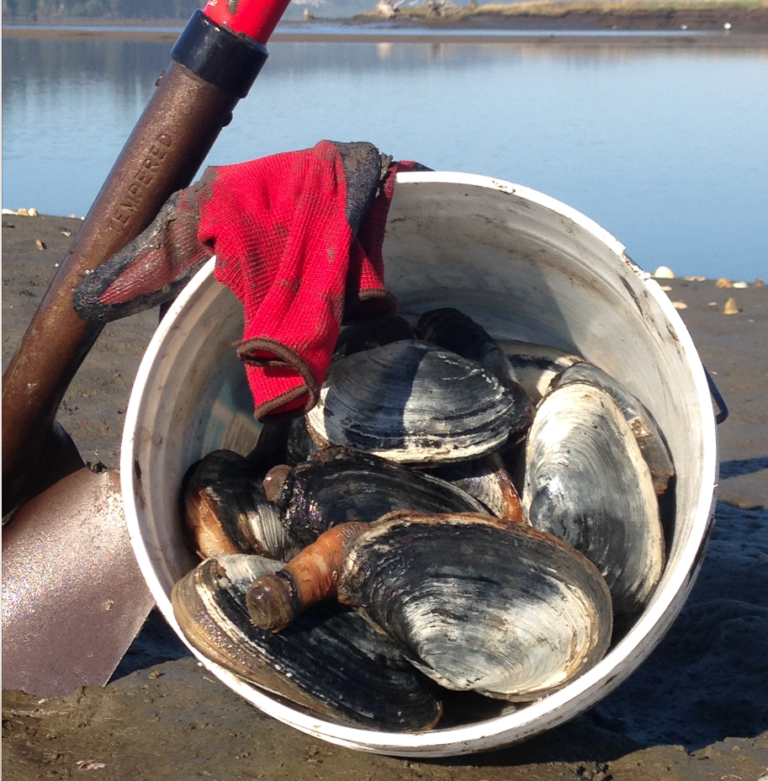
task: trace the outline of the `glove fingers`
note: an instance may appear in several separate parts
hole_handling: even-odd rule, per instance
[[[246,366],[246,373],[255,403],[254,414],[258,420],[269,414],[294,412],[303,413],[314,407],[319,397],[319,385],[311,368],[297,352],[283,344],[267,338],[254,338],[235,343],[238,355]]]

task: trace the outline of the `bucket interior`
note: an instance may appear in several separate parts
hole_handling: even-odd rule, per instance
[[[402,315],[417,315],[432,308],[453,306],[477,320],[495,337],[544,343],[579,354],[619,380],[651,410],[668,440],[677,470],[676,505],[665,573],[649,607],[630,632],[596,666],[557,693],[524,707],[501,703],[489,715],[460,717],[430,732],[402,734],[356,729],[324,721],[248,684],[204,658],[200,660],[225,683],[268,714],[319,738],[358,749],[405,756],[445,756],[502,747],[550,728],[582,712],[612,690],[651,652],[683,605],[693,582],[707,540],[717,474],[715,425],[704,372],[686,329],[660,287],[626,257],[623,246],[588,218],[538,192],[485,177],[431,172],[400,174],[388,222],[384,248],[387,285],[398,298]],[[214,281],[211,261],[185,289],[158,329],[139,370],[126,420],[121,467],[126,514],[138,561],[161,611],[181,637],[169,603],[173,583],[196,564],[182,540],[178,503],[180,484],[188,466],[212,450],[225,447],[245,455],[256,443],[261,428],[252,415],[253,406],[243,370],[230,345],[242,336],[242,308],[230,291]]]

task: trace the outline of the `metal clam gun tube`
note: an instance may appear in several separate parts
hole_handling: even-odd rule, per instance
[[[56,413],[68,386],[101,330],[82,321],[72,308],[72,293],[80,282],[148,226],[166,199],[175,191],[189,185],[223,127],[229,123],[238,100],[246,96],[267,57],[266,43],[288,2],[242,2],[232,13],[225,4],[212,0],[205,10],[194,13],[172,50],[172,64],[158,79],[156,90],[106,180],[24,336],[22,344],[3,376],[3,517],[84,463],[63,429],[55,423]]]

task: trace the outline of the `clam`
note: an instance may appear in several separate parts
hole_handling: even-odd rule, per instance
[[[257,556],[225,555],[202,563],[174,585],[172,596],[174,613],[186,639],[204,656],[248,681],[294,703],[319,717],[354,726],[395,731],[429,730],[438,720],[442,709],[426,679],[401,656],[387,639],[375,630],[357,613],[332,602],[317,606],[300,617],[291,628],[279,634],[261,631],[251,623],[245,604],[245,592],[253,580],[263,573],[276,571],[282,565]]]
[[[569,367],[584,360],[578,355],[567,352],[552,346],[515,340],[499,340],[497,342],[509,361],[516,381],[524,388],[534,405],[538,404],[547,391],[553,378]]]
[[[314,440],[322,446],[330,444],[371,452],[393,461],[408,463],[451,462],[479,457],[495,450],[513,433],[525,428],[529,422],[530,410],[492,374],[478,364],[426,342],[415,340],[404,340],[346,357],[332,366],[322,389],[319,404],[307,414],[308,427]]]
[[[496,376],[506,385],[517,384],[512,365],[496,340],[477,322],[457,309],[449,308],[442,308],[425,312],[417,322],[416,331],[419,338],[454,352],[466,358],[477,361]]]
[[[215,450],[195,465],[184,492],[185,525],[191,532],[197,552],[203,558],[229,553],[253,553],[285,561],[295,555],[301,547],[286,534],[277,508],[267,500],[262,484],[263,474],[249,459],[227,450]]]
[[[307,428],[306,416],[291,419],[286,452],[286,462],[292,466],[294,466],[306,460],[311,454],[319,449],[318,446],[312,439]],[[277,461],[270,465],[271,467],[281,463]]]
[[[403,511],[389,515],[361,535],[345,561],[338,593],[341,602],[358,605],[365,616],[389,635],[417,668],[446,688],[463,691],[470,690],[492,697],[514,701],[532,700],[556,691],[599,661],[608,649],[612,628],[610,596],[604,580],[586,558],[559,540],[522,524],[505,525],[486,517],[455,514],[429,517]]]
[[[346,524],[329,530],[278,573],[262,576],[250,587],[246,601],[255,624],[283,628],[302,609],[336,591],[340,602],[357,606],[374,627],[385,633],[413,665],[444,687],[512,701],[529,701],[556,691],[596,663],[607,652],[612,632],[611,598],[607,586],[594,565],[564,542],[523,524],[507,524],[487,516],[457,513],[428,516],[406,510],[390,513],[372,525]]]
[[[430,470],[429,474],[447,481],[471,495],[476,499],[496,517],[515,522],[523,522],[523,512],[520,498],[498,452],[484,458],[444,465]]]
[[[663,494],[675,472],[671,454],[663,434],[651,412],[632,394],[621,384],[601,369],[587,362],[581,362],[573,365],[554,378],[550,388],[555,389],[568,383],[580,381],[593,384],[608,392],[616,403],[629,424],[644,458],[649,467],[657,495]]]
[[[399,316],[391,316],[367,321],[357,324],[350,324],[342,329],[336,343],[332,358],[334,362],[349,355],[405,339],[413,339],[415,335],[412,327],[406,320]]]
[[[479,323],[460,311],[452,308],[442,308],[425,312],[417,322],[416,331],[419,338],[456,353],[465,358],[476,361],[498,378],[506,388],[516,396],[518,405],[525,407],[529,410],[529,417],[533,418],[530,398],[519,382],[512,364],[498,343]]]
[[[451,511],[484,513],[486,508],[464,490],[436,477],[414,471],[371,454],[344,448],[333,447],[315,453],[309,460],[291,469],[285,466],[276,467],[267,474],[264,483],[267,496],[280,509],[286,532],[303,546],[313,543],[321,533],[338,524],[353,521],[372,522],[391,511],[408,508],[423,512],[436,513]]]
[[[258,473],[263,476],[269,469],[285,460],[291,436],[293,419],[279,417],[274,419],[269,419],[262,423],[259,437],[255,446],[245,458],[253,465],[254,473]]]
[[[591,384],[574,382],[565,385],[546,396],[539,407],[528,437],[523,505],[526,519],[533,526],[565,540],[596,564],[610,588],[617,624],[627,625],[645,608],[661,576],[664,565],[664,542],[657,501],[650,472],[628,423],[609,393]]]

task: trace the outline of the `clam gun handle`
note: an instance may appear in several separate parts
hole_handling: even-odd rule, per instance
[[[335,595],[341,575],[342,564],[356,540],[371,525],[361,522],[350,522],[333,527],[319,536],[315,542],[304,549],[280,571],[259,576],[251,585],[246,596],[247,609],[254,624],[263,630],[276,633],[289,626],[298,615],[312,605],[328,597]]]
[[[102,329],[80,320],[72,306],[72,294],[79,282],[148,227],[167,197],[189,184],[223,127],[230,121],[237,101],[245,97],[268,55],[265,44],[290,0],[242,0],[233,4],[212,0],[204,11],[195,12],[172,50],[172,61],[104,184],[25,335],[20,348],[3,376],[3,514],[55,482],[58,454],[50,448],[50,435],[58,407],[70,382]]]

